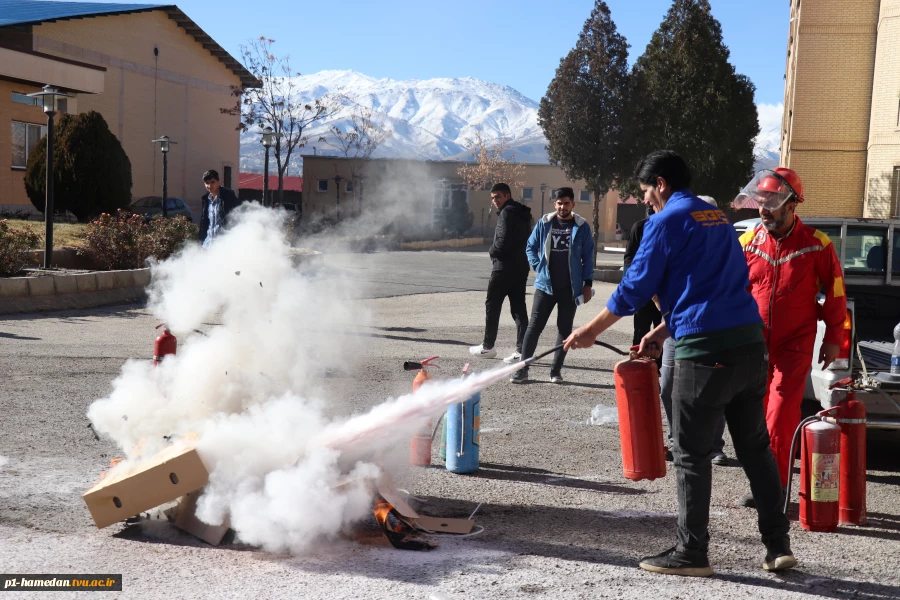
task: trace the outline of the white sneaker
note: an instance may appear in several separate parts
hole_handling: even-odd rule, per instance
[[[482,345],[477,345],[469,348],[469,352],[473,355],[482,358],[492,358],[496,356],[497,353],[495,348],[488,349],[484,349]]]
[[[558,374],[554,374],[550,376],[550,382],[556,384],[564,383],[562,382],[564,381],[562,376]]]
[[[515,351],[515,353],[503,359],[503,363],[511,364],[516,363],[521,361],[521,353]]]

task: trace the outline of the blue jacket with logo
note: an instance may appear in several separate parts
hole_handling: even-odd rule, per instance
[[[747,263],[735,231],[723,211],[713,208],[686,189],[675,192],[669,199],[662,211],[651,216],[645,225],[643,239],[630,267],[622,281],[607,303],[607,308],[617,316],[630,316],[657,294],[669,330],[674,338],[761,322],[757,304],[748,290],[749,280]]]
[[[590,227],[585,219],[576,213],[572,213],[575,220],[572,230],[569,251],[569,267],[574,299],[582,293],[585,281],[593,281],[593,262],[594,242]],[[552,220],[556,216],[556,212],[545,214],[533,229],[526,246],[526,253],[529,263],[536,273],[534,287],[548,294],[553,294],[548,262],[551,245]]]

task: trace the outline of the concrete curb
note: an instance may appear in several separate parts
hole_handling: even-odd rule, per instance
[[[46,275],[27,277],[0,278],[0,314],[11,314],[25,312],[87,308],[111,304],[141,300],[146,297],[145,287],[150,283],[150,269],[129,270],[74,274]]]
[[[461,239],[455,239],[432,241],[408,242],[399,244],[399,248],[403,250],[424,250],[453,247],[452,248],[473,246],[488,243],[485,238],[463,238]]]
[[[624,272],[619,269],[594,269],[593,278],[596,281],[600,281],[617,284],[621,282]]]

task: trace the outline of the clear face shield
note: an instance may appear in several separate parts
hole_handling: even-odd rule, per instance
[[[735,203],[743,203],[749,198],[755,202],[764,209],[771,212],[780,209],[787,201],[800,197],[787,181],[780,175],[772,170],[761,170],[751,180],[739,193],[735,199]]]

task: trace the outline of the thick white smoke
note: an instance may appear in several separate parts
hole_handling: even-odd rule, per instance
[[[292,265],[291,250],[283,237],[279,212],[247,204],[234,213],[236,225],[207,248],[193,244],[177,256],[154,267],[150,296],[151,311],[178,337],[178,352],[154,368],[149,360],[129,360],[113,383],[112,394],[93,403],[87,413],[97,432],[112,437],[130,462],[154,455],[172,440],[196,434],[198,451],[210,473],[210,482],[198,503],[197,517],[213,526],[228,521],[241,540],[274,551],[304,552],[323,537],[336,536],[346,525],[371,515],[371,482],[384,467],[371,459],[383,450],[409,443],[409,436],[453,401],[460,401],[504,374],[483,374],[460,383],[440,382],[420,388],[419,393],[383,403],[364,415],[334,419],[325,416],[335,413],[320,385],[327,369],[339,364],[350,370],[357,340],[352,334],[369,323],[370,317],[352,297],[359,284],[325,268],[311,274]]]

